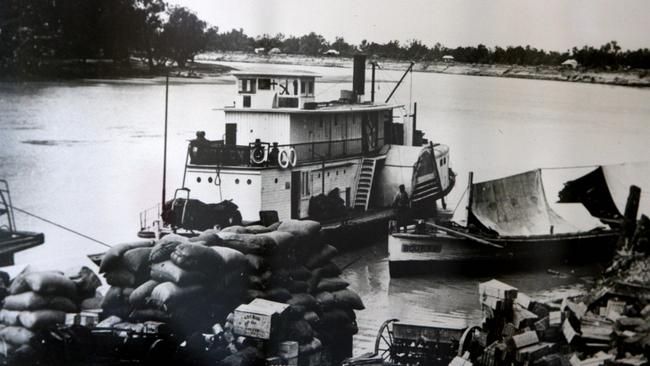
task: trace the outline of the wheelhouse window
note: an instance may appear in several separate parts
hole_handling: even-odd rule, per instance
[[[298,87],[298,82],[297,80],[293,80],[293,95],[297,95],[299,94]]]
[[[269,78],[262,78],[258,79],[258,86],[259,90],[270,90],[271,88],[271,79]]]
[[[301,96],[306,96],[307,94],[306,82],[305,80],[301,80],[300,83],[300,90]]]
[[[309,178],[310,175],[309,172],[301,172],[301,195],[302,197],[306,197],[310,196],[310,188],[311,182]]]
[[[249,93],[254,94],[256,91],[256,79],[240,79],[239,82],[239,93]]]
[[[307,95],[309,96],[313,96],[314,94],[314,82],[313,80],[309,80],[307,83]]]

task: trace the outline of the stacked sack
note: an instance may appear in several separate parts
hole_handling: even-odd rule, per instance
[[[133,290],[148,280],[150,271],[149,258],[152,248],[154,244],[154,240],[145,240],[136,242],[120,244],[109,249],[103,257],[100,265],[99,272],[103,274],[107,283],[111,286],[105,295],[101,305],[104,317],[114,315],[124,319],[132,312],[128,300]]]
[[[245,227],[233,226],[220,231],[208,230],[193,240],[229,247],[241,251],[247,258],[253,271],[249,279],[247,302],[259,298],[289,304],[288,315],[289,320],[280,341],[298,341],[300,354],[307,354],[317,351],[323,345],[339,348],[339,342],[357,333],[355,310],[361,310],[365,308],[358,295],[347,288],[349,284],[339,277],[342,270],[331,261],[337,254],[337,249],[322,242],[319,222],[304,220],[288,220],[267,228],[257,225]]]
[[[66,313],[77,313],[86,300],[94,297],[100,284],[99,278],[89,269],[85,267],[76,269],[69,270],[65,273],[52,271],[22,273],[13,280],[9,289],[9,295],[5,298],[3,307],[0,311],[0,338],[3,342],[3,353],[6,355],[17,349],[28,353],[30,340],[40,331],[52,328],[64,323],[66,318]]]
[[[115,302],[106,300],[103,305],[104,315],[116,315],[121,318],[133,322],[156,321],[169,322],[178,333],[186,335],[205,329],[224,317],[234,307],[242,302],[242,297],[247,282],[248,262],[242,253],[228,248],[214,246],[210,247],[201,241],[190,242],[187,238],[174,234],[169,234],[142,252],[140,272],[136,272],[136,282],[134,287],[112,287],[106,297],[109,298],[110,291],[115,291]],[[124,311],[116,313],[114,303],[122,307]],[[132,251],[144,249],[129,249],[122,257],[126,258]]]

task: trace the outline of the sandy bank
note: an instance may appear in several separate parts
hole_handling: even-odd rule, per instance
[[[432,72],[448,74],[502,77],[562,81],[641,87],[650,87],[650,73],[645,70],[628,70],[620,71],[586,70],[582,69],[574,70],[559,67],[549,66],[494,65],[433,62],[417,62],[414,66],[414,70],[422,72]],[[211,61],[264,63],[352,68],[352,59],[345,57],[316,57],[312,56],[280,54],[274,55],[258,55],[238,52],[228,53],[212,53],[203,53],[196,57],[196,61]],[[378,61],[382,68],[390,70],[404,70],[409,66],[407,61],[380,59]]]

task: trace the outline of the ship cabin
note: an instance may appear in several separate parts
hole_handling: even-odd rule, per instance
[[[322,194],[337,194],[346,206],[365,210],[372,206],[372,188],[376,169],[383,163],[389,145],[413,145],[414,131],[401,120],[403,111],[397,116],[394,111],[399,105],[363,101],[364,79],[355,77],[353,90],[341,90],[340,99],[316,103],[316,74],[307,72],[270,71],[252,72],[233,72],[236,82],[235,100],[232,105],[220,109],[224,114],[224,119],[204,132],[197,132],[197,138],[190,142],[183,184],[190,192],[190,197],[210,204],[230,199],[238,206],[244,220],[258,220],[260,210],[277,210],[280,219],[309,217],[310,198]]]

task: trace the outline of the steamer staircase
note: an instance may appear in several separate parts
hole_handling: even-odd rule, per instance
[[[385,155],[380,157],[365,157],[362,159],[360,171],[358,175],[356,191],[353,208],[357,209],[359,208],[367,211],[369,203],[371,191],[373,183],[378,160],[385,159]]]

